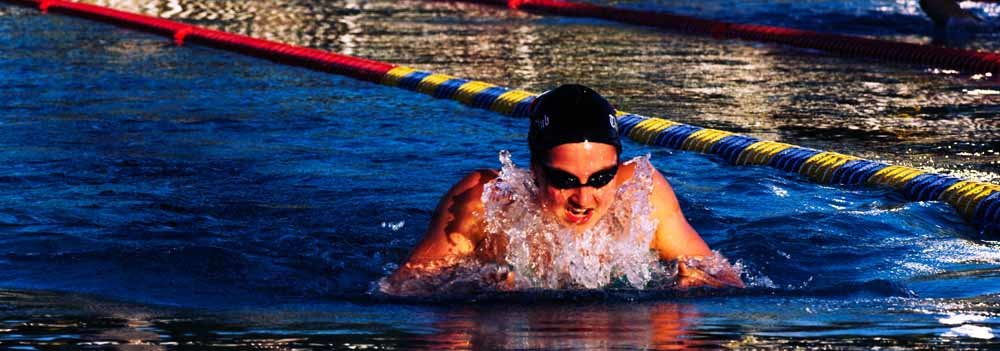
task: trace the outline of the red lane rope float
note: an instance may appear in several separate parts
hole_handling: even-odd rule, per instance
[[[686,33],[710,36],[717,39],[737,39],[780,44],[803,48],[820,50],[850,56],[857,56],[966,70],[976,74],[990,72],[996,77],[1000,76],[1000,54],[996,53],[899,42],[779,27],[726,22],[665,13],[635,10],[583,3],[555,0],[451,0],[502,6],[523,11],[567,16],[596,18],[660,28]]]
[[[174,38],[175,43],[179,45],[190,42],[238,52],[275,61],[343,75],[362,80],[378,83],[387,72],[396,66],[392,64],[332,53],[320,50],[298,47],[282,43],[259,39],[200,27],[164,19],[122,11],[94,5],[56,0],[5,0],[11,2],[29,5],[36,5],[44,12],[55,12],[109,23]]]
[[[50,0],[44,0],[46,1],[41,1],[39,5],[39,10],[44,14],[48,13],[48,10],[52,3],[52,1]]]
[[[181,46],[184,44],[184,40],[187,35],[194,31],[194,28],[190,27],[185,27],[187,28],[182,28],[176,31],[173,36],[175,44],[179,46]]]

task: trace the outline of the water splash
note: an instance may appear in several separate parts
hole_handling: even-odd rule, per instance
[[[539,288],[547,289],[578,288],[596,289],[618,281],[637,288],[644,288],[654,277],[666,274],[656,255],[649,248],[657,223],[651,215],[652,210],[648,198],[652,188],[652,167],[647,156],[637,157],[624,163],[635,165],[635,174],[619,188],[609,213],[598,221],[591,229],[578,233],[563,227],[539,205],[537,188],[530,170],[518,168],[511,159],[508,151],[501,151],[500,156],[502,168],[498,178],[485,185],[482,198],[484,204],[487,239],[492,244],[506,246],[505,260],[515,274],[514,287],[518,289]]]
[[[370,290],[398,296],[457,295],[490,291],[510,291],[540,289],[595,289],[606,288],[675,289],[678,272],[678,261],[663,262],[650,246],[659,222],[652,216],[652,206],[649,200],[653,187],[654,168],[649,161],[649,155],[637,157],[625,162],[625,167],[634,166],[634,174],[618,188],[608,213],[591,228],[582,232],[564,227],[543,206],[538,198],[540,192],[530,170],[516,167],[508,150],[499,152],[501,167],[498,177],[484,185],[481,200],[483,204],[484,240],[476,245],[475,254],[470,257],[444,259],[416,264],[409,263],[391,276],[382,279]],[[719,253],[706,257],[686,257],[683,263],[711,275],[731,269],[742,272],[740,265],[732,266]]]

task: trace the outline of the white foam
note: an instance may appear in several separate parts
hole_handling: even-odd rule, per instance
[[[620,278],[633,287],[644,288],[654,277],[666,274],[656,254],[649,249],[657,224],[648,200],[652,187],[652,168],[648,156],[638,157],[626,162],[636,166],[634,175],[619,188],[609,212],[590,229],[578,234],[563,227],[539,205],[537,189],[530,171],[516,167],[510,158],[509,152],[501,151],[500,156],[502,167],[499,177],[485,187],[482,198],[486,208],[487,240],[506,243],[506,262],[515,274],[515,285],[517,289],[536,288],[554,289],[567,288],[601,288]]]
[[[968,324],[955,327],[941,335],[945,337],[957,337],[964,336],[979,339],[992,339],[994,335],[991,328]]]
[[[1000,91],[996,90],[982,89],[974,89],[970,90],[963,90],[966,94],[971,95],[1000,95]]]
[[[958,314],[949,314],[947,317],[938,319],[940,323],[948,325],[958,325],[963,324],[969,322],[978,322],[986,320],[985,316],[974,315]]]

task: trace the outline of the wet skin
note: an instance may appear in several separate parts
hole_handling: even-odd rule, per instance
[[[564,226],[578,233],[593,227],[609,211],[618,188],[635,173],[635,164],[621,164],[616,175],[610,183],[598,188],[586,184],[591,175],[613,167],[618,161],[616,149],[612,145],[597,143],[572,143],[557,146],[549,150],[545,166],[573,175],[585,186],[566,189],[555,188],[541,170],[542,164],[532,163],[532,170],[540,190],[539,199],[544,211]],[[406,264],[394,273],[390,280],[404,279],[408,270],[431,269],[468,257],[495,262],[500,261],[505,256],[496,250],[484,250],[480,245],[485,237],[484,206],[481,197],[485,185],[499,175],[495,170],[480,170],[471,173],[458,182],[442,199],[437,208],[425,236],[412,253]],[[744,287],[742,282],[733,269],[710,275],[684,263],[683,258],[709,256],[713,254],[707,245],[685,219],[672,188],[663,176],[653,169],[653,189],[650,197],[653,207],[653,215],[658,221],[656,232],[649,246],[664,260],[679,260],[679,287],[688,288],[701,286],[720,287]]]

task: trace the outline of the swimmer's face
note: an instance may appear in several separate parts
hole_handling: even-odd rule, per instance
[[[616,147],[607,144],[583,142],[559,145],[549,150],[547,160],[542,159],[540,164],[533,164],[532,170],[538,180],[540,192],[539,197],[545,211],[557,219],[560,223],[579,232],[590,228],[607,214],[612,203],[619,183],[617,173],[610,182],[598,188],[587,185],[565,189],[565,180],[569,177],[575,177],[579,183],[590,184],[597,178],[607,177],[616,168],[618,161]],[[550,176],[562,178],[550,180]]]

